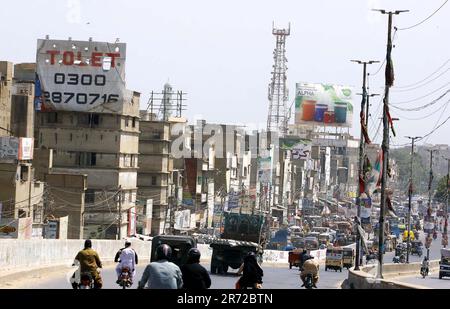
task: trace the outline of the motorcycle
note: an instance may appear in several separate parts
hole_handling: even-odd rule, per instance
[[[311,274],[307,274],[305,280],[304,285],[306,289],[312,289],[313,287],[313,275]]]
[[[433,239],[436,240],[437,238],[437,234],[436,230],[433,234]]]
[[[429,271],[428,268],[424,267],[421,267],[420,273],[424,279],[426,276],[427,276]]]
[[[94,280],[90,273],[82,273],[80,276],[80,281],[79,283],[75,282],[72,283],[72,287],[75,289],[94,289]]]
[[[130,269],[127,267],[123,267],[121,271],[121,273],[120,277],[118,281],[119,286],[123,287],[121,288],[123,289],[130,288],[132,284],[131,275]]]

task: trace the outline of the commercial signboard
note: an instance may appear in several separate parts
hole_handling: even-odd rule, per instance
[[[353,98],[353,90],[351,87],[332,84],[312,83],[296,83],[295,111],[295,124],[312,124],[326,126],[352,127],[353,106],[352,104]]]
[[[0,162],[8,163],[9,162],[14,162],[17,160],[29,160],[33,159],[33,149],[34,139],[32,138],[4,137],[0,137]]]
[[[88,112],[99,112],[114,113],[122,111],[123,101],[131,101],[131,93],[126,91],[125,76],[126,43],[114,43],[87,41],[57,40],[38,39],[37,44],[37,53],[36,57],[37,69],[37,87],[41,88],[35,93],[42,93],[41,107],[37,108],[44,111],[53,110]]]
[[[291,150],[292,154],[292,159],[296,160],[299,159],[305,159],[311,157],[312,144],[312,140],[310,139],[288,138],[283,138],[285,139],[281,139],[281,143],[280,147],[285,150]]]
[[[175,219],[174,228],[174,229],[179,230],[186,230],[191,228],[191,212],[188,208],[187,210],[177,211],[174,212]]]

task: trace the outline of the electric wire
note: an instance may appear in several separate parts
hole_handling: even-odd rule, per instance
[[[429,75],[423,79],[417,82],[408,85],[400,86],[396,86],[392,88],[407,88],[414,87],[416,85],[421,83],[429,78],[439,71],[440,71],[440,69],[444,67],[449,61],[450,63],[450,58],[449,58],[437,69]]]
[[[440,74],[434,78],[425,83],[422,84],[414,87],[398,90],[395,88],[394,87],[393,92],[406,92],[418,89],[424,86],[429,84],[437,79],[449,71],[450,71],[450,68],[448,68]]]
[[[447,101],[447,102],[434,111],[429,114],[428,115],[415,118],[410,118],[403,115],[400,115],[400,117],[408,120],[422,120],[430,117],[438,112],[443,108],[447,106],[450,102],[450,100]]]
[[[435,104],[449,93],[450,93],[450,89],[448,89],[441,95],[437,98],[431,101],[431,102],[421,106],[412,108],[403,108],[395,106],[395,104],[391,106],[395,109],[397,109],[403,111],[419,111]]]
[[[422,24],[428,20],[440,10],[448,1],[449,0],[446,0],[443,4],[430,15],[420,22],[411,26],[403,28],[396,28],[399,30],[406,30],[411,29],[418,26]]]
[[[435,93],[443,88],[448,86],[449,84],[450,86],[450,82],[448,82],[448,83],[420,97],[415,98],[410,100],[397,102],[393,103],[389,103],[395,105],[399,105],[413,102],[419,100],[420,100]]]

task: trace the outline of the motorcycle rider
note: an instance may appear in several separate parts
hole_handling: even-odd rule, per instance
[[[204,267],[200,265],[200,259],[201,255],[200,251],[196,248],[191,248],[188,252],[188,259],[186,264],[181,267],[182,276],[183,282],[183,288],[188,290],[207,289],[211,286],[211,280],[209,275],[207,271]]]
[[[136,272],[135,268],[138,263],[138,256],[134,249],[131,248],[131,242],[127,240],[125,243],[125,247],[121,249],[117,252],[115,257],[114,262],[119,262],[116,267],[116,272],[118,279],[115,283],[119,283],[123,267],[127,267],[130,271],[130,278],[131,282],[132,282],[136,273]]]
[[[85,273],[89,273],[94,280],[94,289],[102,289],[102,280],[100,275],[97,269],[102,268],[102,264],[99,257],[98,253],[92,249],[92,243],[89,239],[85,241],[83,250],[79,251],[75,258],[75,260],[79,262],[80,266],[80,270],[81,274]]]
[[[238,272],[239,276],[242,272],[242,276],[238,281],[238,285],[242,289],[249,287],[257,289],[262,288],[262,282],[263,284],[262,278],[264,274],[262,269],[258,263],[256,256],[254,252],[249,252],[245,258],[243,263]]]
[[[173,263],[168,261],[172,254],[172,249],[166,244],[162,244],[157,247],[156,252],[156,261],[149,264],[145,269],[141,279],[138,284],[138,289],[143,289],[147,283],[148,289],[180,289],[183,285],[182,274],[180,269],[177,265]]]
[[[427,275],[429,271],[429,262],[427,257],[425,256],[423,260],[421,265],[421,269],[424,269]]]
[[[319,263],[313,257],[308,254],[304,256],[306,260],[303,263],[303,265],[301,271],[300,277],[302,281],[303,282],[302,287],[305,285],[305,281],[306,277],[309,273],[313,275],[313,287],[316,288],[318,287],[316,285],[319,279]]]

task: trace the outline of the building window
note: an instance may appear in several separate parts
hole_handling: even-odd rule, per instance
[[[95,191],[91,189],[87,189],[85,195],[85,201],[86,205],[88,203],[94,203],[95,201]]]
[[[20,167],[20,180],[23,182],[28,181],[28,176],[29,170],[28,166],[22,165]]]
[[[74,140],[73,139],[73,135],[74,134],[70,133],[70,141]]]
[[[58,121],[58,116],[57,118],[58,114],[55,112],[50,112],[48,113],[47,114],[47,123],[57,123]]]
[[[132,119],[132,127],[135,128],[136,126],[136,119],[134,116]]]
[[[70,123],[73,124],[73,115],[70,115]]]
[[[77,153],[76,161],[78,166],[95,166],[96,164],[96,153],[88,152],[81,152]]]
[[[151,179],[151,184],[154,186],[156,186],[157,182],[157,177],[156,176],[152,176]]]
[[[43,135],[44,134],[40,133],[39,138],[40,142],[38,143],[42,144],[43,142]]]
[[[88,134],[85,134],[85,139],[87,142],[88,138]]]
[[[100,140],[103,140],[103,134],[100,135]]]
[[[157,130],[153,130],[151,133],[151,137],[154,139],[160,139],[160,132]]]
[[[115,135],[115,141],[117,144],[118,139],[117,135]]]
[[[54,133],[55,140],[55,144],[57,144],[57,133]]]
[[[100,115],[98,114],[92,114],[90,115],[90,119],[91,127],[93,127],[98,126],[100,122]]]
[[[125,127],[128,127],[129,125],[129,121],[128,117],[126,118],[125,119]]]

